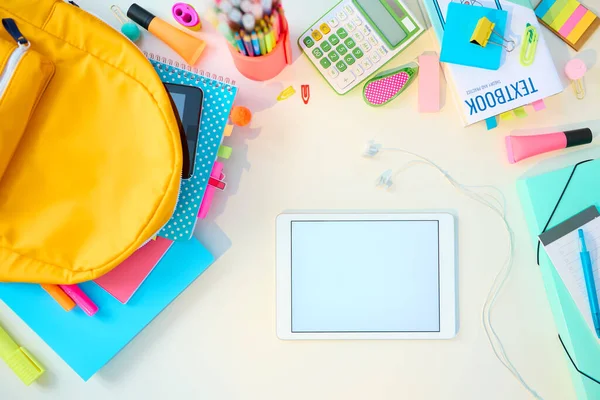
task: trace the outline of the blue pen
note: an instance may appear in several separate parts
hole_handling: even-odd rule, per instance
[[[580,254],[584,275],[590,308],[596,332],[598,338],[600,338],[600,310],[592,265],[591,258],[586,246],[583,229],[579,229],[578,231],[581,247]]]
[[[246,50],[243,42],[239,34],[237,32],[234,37],[239,51],[242,54],[246,56],[248,56],[248,54]]]

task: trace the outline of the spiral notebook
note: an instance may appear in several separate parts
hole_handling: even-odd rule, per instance
[[[178,201],[173,216],[159,233],[159,236],[175,241],[189,240],[193,235],[199,211],[220,145],[222,141],[224,131],[237,91],[235,81],[171,60],[159,56],[152,53],[145,53],[163,82],[198,87],[204,91],[204,103],[201,116],[199,136],[193,172],[189,179],[182,179]]]

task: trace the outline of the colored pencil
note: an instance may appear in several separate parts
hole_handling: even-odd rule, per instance
[[[261,55],[261,52],[259,43],[258,38],[256,32],[252,32],[251,36],[251,40],[253,48],[254,53],[256,56]]]
[[[236,32],[234,37],[237,45],[238,51],[242,54],[246,56],[248,56],[244,43],[238,33],[237,34]]]
[[[244,33],[242,37],[244,45],[245,48],[249,56],[253,57],[255,56],[250,36],[246,33]]]
[[[259,44],[261,52],[261,55],[263,55],[267,54],[266,49],[265,37],[263,32],[259,30],[257,36],[258,36]]]

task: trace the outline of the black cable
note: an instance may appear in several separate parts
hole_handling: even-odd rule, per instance
[[[596,379],[579,369],[577,365],[575,363],[572,357],[566,347],[560,335],[560,333],[558,336],[561,344],[569,359],[574,368],[581,374],[596,383],[600,384],[600,381]]]

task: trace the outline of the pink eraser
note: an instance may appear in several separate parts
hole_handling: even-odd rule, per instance
[[[201,204],[198,215],[198,219],[204,219],[207,215],[209,211],[214,195],[217,189],[214,186],[208,185],[206,187],[206,191]],[[217,179],[221,179],[224,164],[218,161],[216,161],[211,172],[211,177]]]
[[[418,91],[419,101],[419,113],[431,113],[440,111],[440,85],[441,81],[439,56],[435,54],[420,55],[418,59],[419,69],[419,87]]]

